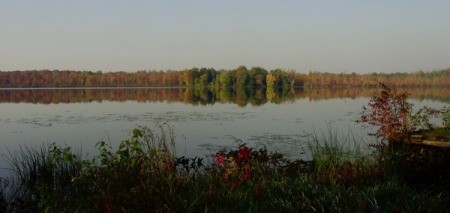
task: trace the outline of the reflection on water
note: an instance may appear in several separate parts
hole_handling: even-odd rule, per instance
[[[111,88],[103,89],[29,89],[7,90],[0,90],[0,103],[37,103],[41,104],[74,103],[83,103],[109,101],[115,101],[122,102],[126,101],[149,102],[181,102],[196,105],[203,105],[219,103],[234,103],[240,106],[245,106],[249,104],[253,106],[257,106],[262,105],[268,102],[277,103],[292,102],[298,99],[307,99],[313,101],[334,98],[346,98],[371,97],[378,92],[376,88],[369,89],[359,88],[347,88],[333,89],[329,88],[315,89],[308,89],[298,88],[286,90],[267,90],[264,88],[235,90],[230,88],[226,89],[217,89],[205,88],[201,89],[185,88]],[[413,99],[422,100],[432,100],[450,103],[450,87],[436,87],[434,88],[408,88],[407,91]]]

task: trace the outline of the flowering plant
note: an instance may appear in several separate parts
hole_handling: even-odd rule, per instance
[[[258,151],[256,151],[244,144],[240,144],[236,150],[231,150],[227,152],[223,151],[219,151],[213,155],[213,167],[212,172],[214,177],[218,179],[217,183],[221,183],[233,190],[252,190],[256,196],[262,193],[264,184],[270,177],[274,175],[274,172],[283,165],[284,161],[283,155],[279,153],[269,154],[265,148]]]

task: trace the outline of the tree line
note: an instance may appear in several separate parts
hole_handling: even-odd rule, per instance
[[[275,69],[269,71],[260,67],[254,67],[247,69],[244,65],[231,70],[216,70],[212,68],[194,68],[177,71],[172,70],[162,71],[139,71],[130,73],[126,72],[108,72],[44,70],[18,71],[12,71],[0,72],[0,88],[7,88],[64,87],[194,87],[198,88],[205,87],[232,87],[236,88],[251,87],[283,88],[304,87],[308,88],[329,87],[354,87],[358,86],[367,87],[377,86],[380,81],[387,85],[406,86],[446,86],[450,85],[450,68],[443,70],[427,72],[420,71],[412,73],[373,73],[369,74],[343,73],[338,74],[332,73],[311,71],[306,74],[288,70]]]

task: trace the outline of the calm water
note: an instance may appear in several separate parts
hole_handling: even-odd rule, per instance
[[[28,145],[34,147],[54,142],[62,145],[66,144],[87,153],[95,154],[95,144],[102,138],[114,146],[129,135],[129,131],[139,125],[153,127],[158,123],[166,122],[174,128],[176,136],[177,154],[186,156],[207,155],[224,147],[233,146],[237,138],[254,146],[266,146],[269,150],[282,152],[291,157],[299,157],[308,140],[303,136],[316,132],[322,132],[331,129],[345,136],[350,129],[355,137],[361,137],[365,144],[374,140],[366,136],[367,132],[354,122],[359,118],[362,106],[368,103],[369,99],[377,90],[336,89],[275,91],[255,90],[230,91],[192,90],[180,88],[165,89],[46,89],[24,90],[0,90],[0,154],[5,155],[8,150],[15,150],[20,146]],[[438,89],[421,89],[407,90],[411,93],[413,103],[418,107],[424,105],[441,108],[450,102],[450,88],[440,88]],[[6,167],[3,157],[0,161],[0,168]]]

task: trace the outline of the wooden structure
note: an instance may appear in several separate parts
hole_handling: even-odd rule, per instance
[[[412,133],[407,143],[414,145],[429,147],[444,148],[450,148],[450,137],[445,135],[431,134],[425,133],[421,133],[417,132],[419,133]]]

